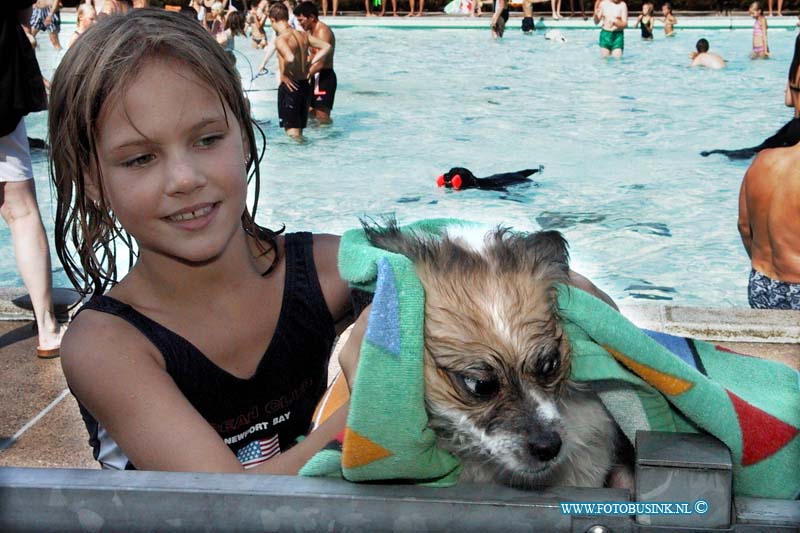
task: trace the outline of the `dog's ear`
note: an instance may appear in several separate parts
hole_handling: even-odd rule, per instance
[[[395,253],[402,254],[414,261],[420,259],[425,256],[425,247],[423,241],[414,234],[404,233],[400,230],[396,220],[394,216],[389,216],[379,222],[372,220],[360,219],[361,224],[368,240],[373,246]]]
[[[462,167],[460,174],[462,178],[463,183],[468,184],[471,186],[478,186],[478,178],[468,169]]]
[[[449,181],[454,176],[457,174],[462,176],[462,178],[464,177],[465,173],[469,173],[471,172],[467,169],[462,167],[452,167],[445,175],[445,176]]]
[[[569,271],[569,262],[568,243],[561,233],[553,230],[536,232],[528,235],[526,239],[526,246],[529,252],[533,254],[536,261],[545,261],[558,264],[562,268],[565,273]]]

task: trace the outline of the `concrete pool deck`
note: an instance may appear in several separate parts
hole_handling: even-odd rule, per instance
[[[3,377],[3,384],[0,388],[0,404],[4,407],[0,415],[0,467],[32,467],[97,468],[88,445],[88,438],[74,398],[69,394],[59,359],[43,360],[35,356],[36,337],[30,312],[13,304],[12,300],[24,294],[21,289],[0,289],[0,373]],[[631,304],[624,302],[621,306],[623,313],[639,326],[663,332],[712,340],[732,350],[782,362],[800,370],[800,311],[761,311],[738,308],[697,308],[677,306]]]

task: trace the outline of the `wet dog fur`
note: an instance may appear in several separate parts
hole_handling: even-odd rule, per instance
[[[570,380],[570,346],[560,321],[554,284],[569,282],[567,243],[558,231],[523,234],[500,228],[477,235],[447,233],[440,238],[401,232],[392,219],[381,225],[363,224],[372,245],[410,257],[426,292],[425,316],[424,367],[429,424],[438,436],[439,445],[458,456],[464,465],[461,481],[496,482],[521,488],[556,486],[602,487],[606,483],[617,458],[622,435],[594,392]],[[623,473],[621,486],[632,484]]]

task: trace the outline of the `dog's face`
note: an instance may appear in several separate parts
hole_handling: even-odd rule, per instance
[[[548,485],[556,468],[564,462],[564,422],[560,410],[560,396],[569,376],[569,345],[558,318],[554,284],[568,280],[566,243],[556,231],[521,236],[500,229],[489,233],[474,246],[462,237],[446,236],[439,240],[425,240],[401,234],[392,226],[370,236],[374,244],[406,255],[413,260],[426,292],[425,319],[425,364],[426,398],[430,421],[442,444],[463,459],[476,463],[495,480],[520,486]]]
[[[457,190],[478,187],[478,181],[472,172],[468,169],[461,167],[452,167],[447,173],[440,175],[437,179],[437,185],[440,187],[452,188]]]

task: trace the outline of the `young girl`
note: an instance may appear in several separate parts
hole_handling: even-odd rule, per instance
[[[57,190],[56,250],[73,284],[91,297],[74,319],[62,343],[62,366],[70,388],[78,399],[96,457],[104,467],[180,471],[293,473],[344,428],[346,405],[300,443],[294,442],[309,430],[312,411],[326,386],[327,363],[338,325],[348,322],[349,293],[335,266],[339,240],[331,235],[281,234],[255,224],[260,157],[238,76],[222,47],[200,25],[189,24],[181,13],[145,9],[102,20],[67,52],[53,78],[50,106],[51,173]],[[137,248],[135,263],[127,276],[116,282],[115,238]],[[248,171],[257,179],[252,211],[246,206]],[[342,359],[345,376],[352,380],[353,359]]]
[[[94,7],[90,4],[86,3],[87,4],[81,4],[77,9],[77,16],[76,29],[70,37],[67,48],[71,47],[78,38],[90,27],[95,23],[96,15]]]
[[[754,23],[752,37],[752,46],[751,59],[761,59],[769,57],[769,51],[767,33],[767,21],[759,2],[756,1],[751,4],[748,11],[750,15],[754,18]]]
[[[267,38],[264,31],[265,23],[267,20],[266,10],[268,4],[266,0],[262,0],[256,5],[252,5],[248,14],[248,25],[250,29],[251,40],[254,47],[259,48],[264,48],[267,44]]]
[[[225,13],[223,5],[221,2],[215,2],[211,8],[211,20],[210,31],[213,36],[218,39],[225,29]]]
[[[647,2],[642,5],[642,13],[637,18],[633,28],[640,26],[642,39],[649,40],[653,40],[653,33],[654,21],[653,12],[654,8],[653,3]]]
[[[233,51],[235,48],[235,36],[239,35],[244,36],[245,16],[241,11],[231,11],[225,16],[224,31],[215,36],[218,43],[224,47],[227,50]]]
[[[674,36],[675,32],[674,27],[677,23],[677,20],[672,11],[671,3],[665,2],[662,6],[662,13],[664,17],[663,24],[664,22],[664,32],[665,36],[669,37]]]

